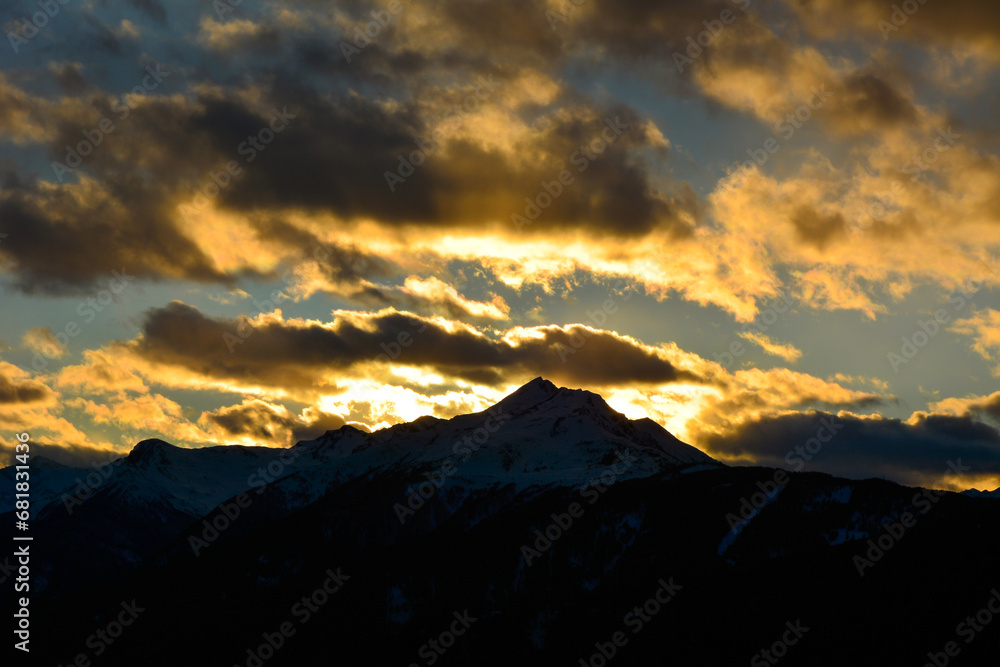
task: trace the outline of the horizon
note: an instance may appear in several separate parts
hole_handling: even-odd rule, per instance
[[[593,391],[629,418],[646,417],[726,464],[787,467],[955,490],[1000,487],[1000,133],[1000,21],[993,6],[983,2],[890,4],[852,0],[842,7],[803,0],[706,0],[696,3],[478,3],[474,12],[453,3],[216,2],[209,7],[145,1],[62,4],[39,25],[28,0],[5,11],[6,44],[0,54],[0,283],[0,429],[29,433],[37,450],[84,463],[123,453],[142,438],[161,438],[188,448],[227,444],[287,446],[348,423],[371,431],[429,415],[444,418],[483,409],[535,376]],[[814,453],[788,455],[825,428],[833,438]],[[957,477],[948,465],[959,460],[969,469]]]
[[[127,457],[140,445],[148,443],[160,443],[178,449],[198,450],[204,447],[187,447],[170,442],[161,438],[153,437],[137,441],[117,458],[110,460],[87,461],[59,459],[66,455],[63,449],[42,448],[43,454],[32,457],[35,462],[40,458],[77,469],[103,468]],[[583,388],[561,387],[540,376],[531,380],[502,397],[497,402],[481,411],[465,414],[483,414],[490,413],[499,405],[525,388],[541,386],[547,391],[546,384],[551,385],[554,392],[570,394],[581,391],[598,396],[603,402],[603,397]],[[398,426],[404,426],[431,415],[424,415],[413,421],[381,426],[373,430],[369,430],[363,425],[345,423],[333,429],[328,430],[312,438],[299,440],[289,446],[292,447],[321,440],[346,428],[354,429],[366,434],[375,435],[384,430],[390,430]],[[723,465],[741,467],[757,467],[774,468],[792,473],[803,472],[802,467],[794,469],[786,459],[786,466],[765,466],[755,463],[725,463],[717,461]],[[288,448],[273,444],[260,443],[251,445],[237,444],[216,444],[208,447],[247,447],[273,449],[281,449]],[[857,475],[842,475],[838,476],[854,481],[863,481],[871,479],[887,479],[886,475],[866,475],[862,473]],[[940,489],[953,492],[972,491],[1000,491],[1000,489],[953,486]],[[961,475],[968,471],[959,458],[958,462],[947,461],[950,472]],[[789,454],[797,451],[796,462],[802,461],[801,455],[808,451],[806,448],[793,448],[789,450]],[[923,486],[890,480],[903,486]],[[647,419],[649,417],[629,418],[633,421]],[[456,415],[441,421],[447,421],[464,415]],[[47,453],[54,454],[60,458],[51,458]],[[823,472],[814,470],[807,470],[804,472]],[[668,435],[673,436],[671,432],[664,430]],[[605,406],[613,410],[604,400]],[[822,448],[821,442],[816,446]]]

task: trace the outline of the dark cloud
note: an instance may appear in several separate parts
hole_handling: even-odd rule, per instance
[[[84,10],[82,14],[85,22],[89,29],[84,34],[85,44],[96,46],[100,50],[114,56],[120,56],[124,55],[122,39],[106,24],[98,18],[89,10]]]
[[[216,411],[203,413],[202,420],[217,426],[230,436],[246,436],[272,443],[278,440],[291,444],[303,440],[314,439],[329,430],[337,430],[347,422],[341,416],[320,412],[310,412],[304,417],[289,413],[262,401],[252,400],[239,405],[224,407]]]
[[[793,213],[791,220],[801,241],[813,245],[822,251],[828,242],[834,239],[846,237],[846,222],[841,214],[824,215],[814,208],[807,206],[801,206]]]
[[[558,57],[561,48],[559,40],[553,31],[546,15],[547,4],[538,0],[513,0],[501,3],[488,0],[445,0],[438,9],[455,27],[455,51],[485,51],[496,54],[497,59],[523,59],[528,56],[548,60]]]
[[[710,437],[707,444],[712,451],[751,457],[763,465],[796,469],[802,459],[805,470],[820,470],[834,475],[855,478],[885,476],[907,484],[925,484],[942,477],[949,469],[949,461],[972,467],[970,475],[1000,474],[1000,431],[969,417],[927,415],[910,424],[897,419],[862,419],[851,416],[835,416],[821,411],[768,417],[747,423],[731,434]],[[822,445],[808,463],[795,449],[815,438],[824,424],[831,424],[840,426],[832,439]],[[827,438],[830,432],[828,428],[820,434]],[[812,440],[814,452],[818,440]]]
[[[835,101],[834,104],[843,104],[849,108],[849,112],[856,117],[868,119],[875,127],[886,127],[916,121],[918,112],[913,104],[894,84],[874,73],[868,72],[858,72],[847,77],[843,82],[844,100]]]
[[[984,413],[997,420],[1000,421],[1000,393],[998,393],[993,395],[990,399],[986,400],[979,409]]]
[[[67,62],[63,63],[54,63],[50,64],[50,70],[53,74],[61,90],[70,95],[79,95],[85,92],[90,87],[90,83],[83,74],[81,64],[73,62]]]
[[[998,424],[1000,424],[1000,391],[987,396],[967,402],[966,407],[961,416],[964,417],[983,417],[994,420]]]
[[[23,404],[45,402],[53,396],[53,392],[43,383],[28,379],[27,380],[10,378],[0,371],[0,405],[7,404]]]
[[[50,190],[40,197],[37,191],[8,189],[0,194],[0,233],[7,234],[0,252],[11,263],[16,286],[28,292],[85,293],[97,286],[104,287],[116,271],[142,278],[187,278],[196,280],[226,282],[231,279],[212,268],[209,261],[192,241],[177,230],[170,221],[156,192],[150,192],[143,183],[118,183],[116,197],[93,192],[91,198],[78,198],[67,190]]]
[[[509,381],[511,375],[543,376],[581,384],[654,383],[701,380],[696,376],[627,340],[604,331],[592,331],[581,326],[537,328],[540,337],[519,339],[516,344],[483,336],[464,326],[451,331],[433,320],[400,313],[387,313],[361,319],[338,318],[330,325],[267,321],[254,328],[235,320],[219,320],[206,317],[196,309],[180,302],[173,302],[166,307],[149,311],[142,337],[131,345],[133,351],[150,361],[179,366],[207,377],[276,386],[317,387],[330,372],[364,362],[392,362],[432,368],[449,375],[494,385]],[[239,343],[240,331],[247,334]]]
[[[268,56],[246,64],[264,102],[259,104],[223,85],[176,96],[182,70],[174,65],[169,79],[132,109],[89,85],[76,63],[62,63],[52,71],[63,91],[76,96],[73,104],[38,106],[37,99],[4,86],[0,94],[25,113],[16,117],[0,109],[0,122],[21,133],[29,115],[50,132],[44,145],[49,161],[68,166],[67,147],[75,148],[106,118],[115,126],[76,168],[43,176],[57,187],[42,189],[34,179],[0,191],[0,232],[11,236],[0,248],[20,289],[53,293],[85,291],[123,265],[141,278],[231,282],[235,276],[220,273],[197,247],[195,226],[179,224],[178,205],[212,186],[211,175],[234,159],[243,171],[217,196],[217,205],[249,215],[300,211],[331,215],[337,220],[372,219],[387,226],[496,227],[514,233],[511,215],[526,213],[526,198],[537,200],[544,183],[555,183],[566,168],[575,180],[522,233],[529,236],[567,230],[630,237],[663,228],[684,235],[698,214],[698,198],[685,183],[668,184],[642,157],[653,150],[638,114],[624,106],[599,110],[571,91],[555,102],[565,113],[552,114],[548,126],[507,151],[457,137],[437,142],[424,163],[391,191],[386,178],[432,134],[425,120],[428,103],[445,106],[469,98],[481,75],[511,86],[524,72],[524,58],[507,61],[488,49],[517,51],[528,45],[547,58],[561,48],[540,4],[450,3],[441,12],[458,27],[479,23],[478,31],[448,30],[448,39],[469,40],[470,48],[438,53],[434,62],[415,56],[409,63],[436,92],[431,100],[401,89],[401,78],[384,70],[386,91],[361,93],[320,84],[294,68],[295,53],[282,43]],[[107,49],[122,55],[122,36],[86,11],[82,21]],[[247,139],[268,131],[275,109],[290,116],[287,126],[250,159]],[[583,159],[587,147],[601,146],[607,119],[619,118],[628,128],[592,160]],[[360,278],[351,270],[357,259],[348,252],[329,266],[333,281]],[[448,85],[439,80],[444,65],[469,72],[465,85]],[[157,0],[132,0],[134,5],[157,20],[166,12]],[[373,68],[379,45],[372,44],[354,70]],[[79,174],[93,180],[84,195],[72,189]],[[369,257],[370,275],[380,275],[378,262]],[[139,65],[132,82],[142,82],[147,73]],[[384,103],[384,93],[395,90],[393,105]],[[385,32],[383,46],[392,45],[392,32]],[[342,57],[328,41],[325,50]],[[313,43],[312,61],[321,60]],[[487,91],[498,99],[506,92]],[[308,42],[298,55],[308,56]],[[530,66],[545,65],[543,56]]]
[[[330,101],[302,93],[286,107],[297,116],[247,170],[247,174],[223,194],[224,204],[238,210],[301,208],[348,218],[371,217],[384,224],[456,227],[492,221],[513,231],[512,213],[525,214],[527,198],[536,199],[545,183],[556,181],[562,169],[570,171],[574,180],[546,208],[537,222],[524,228],[526,234],[555,229],[586,229],[599,234],[641,234],[660,226],[681,231],[685,228],[678,216],[686,201],[665,199],[656,193],[644,166],[633,153],[647,147],[639,116],[624,108],[602,115],[591,109],[577,117],[554,121],[553,126],[510,154],[462,139],[435,141],[413,107],[403,105],[391,111],[358,95]],[[213,103],[195,125],[218,138],[220,144],[234,146],[266,125],[266,119],[248,120],[246,112],[231,101]],[[628,127],[618,136],[606,125],[617,117]],[[388,184],[386,172],[405,175],[405,181]],[[518,153],[527,150],[540,158],[524,162]],[[616,139],[605,148],[601,132]],[[400,166],[412,156],[417,169]],[[418,141],[431,148],[421,155]],[[585,158],[588,147],[596,158]]]
[[[1000,56],[1000,4],[979,0],[955,0],[946,3],[924,2],[916,3],[916,11],[910,14],[896,8],[905,3],[887,4],[878,0],[845,0],[835,3],[818,3],[811,0],[784,0],[788,4],[796,9],[814,33],[826,35],[832,30],[842,30],[842,34],[854,36],[857,29],[880,39],[955,45],[983,44],[991,46],[995,54]]]
[[[270,217],[265,219],[256,219],[250,220],[261,239],[284,246],[297,253],[302,261],[314,261],[326,280],[334,284],[345,282],[351,283],[360,281],[365,278],[391,275],[395,268],[391,263],[383,258],[353,246],[323,242],[310,232],[282,220]]]
[[[165,24],[167,20],[167,12],[165,7],[157,0],[128,0],[128,4],[134,7],[161,24]]]
[[[616,55],[643,61],[659,59],[666,64],[662,71],[670,75],[677,73],[671,55],[676,51],[684,54],[689,46],[687,37],[694,39],[707,28],[703,22],[717,21],[723,11],[728,10],[736,17],[732,21],[743,20],[744,12],[739,8],[750,4],[745,2],[704,0],[695,3],[682,0],[627,0],[623,3],[612,0],[593,0],[583,11],[568,13],[566,22],[556,21],[557,30],[566,30],[570,36],[567,41],[581,38],[599,45]],[[709,58],[712,49],[705,49],[703,56]]]

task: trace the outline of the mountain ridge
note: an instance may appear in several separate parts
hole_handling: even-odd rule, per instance
[[[695,465],[722,466],[718,461],[679,440],[650,418],[631,420],[609,407],[600,395],[586,390],[562,388],[538,376],[481,412],[457,415],[449,419],[425,416],[370,433],[348,424],[310,440],[300,441],[288,448],[221,445],[198,448],[179,447],[157,437],[139,441],[100,484],[87,486],[88,495],[106,493],[141,506],[171,505],[172,509],[194,516],[205,515],[220,502],[256,487],[256,481],[267,478],[271,484],[298,472],[311,480],[300,503],[312,502],[332,485],[393,470],[419,478],[421,474],[451,462],[458,468],[452,482],[470,488],[488,488],[513,484],[518,488],[578,485],[602,471],[619,449],[637,454],[640,460],[625,473],[625,477],[640,477]],[[49,489],[32,513],[48,510],[72,490],[74,468],[64,468],[60,488]],[[8,511],[6,499],[0,495],[0,512]],[[93,471],[81,469],[79,474],[84,478]],[[291,456],[292,463],[281,462]]]
[[[926,647],[908,645],[907,632],[929,637],[953,627],[992,585],[998,548],[989,537],[1000,531],[1000,502],[941,492],[924,517],[912,488],[881,480],[847,480],[820,473],[790,473],[777,494],[774,468],[725,466],[680,441],[651,419],[628,419],[591,392],[555,388],[539,378],[485,411],[443,419],[426,417],[371,433],[355,428],[340,428],[287,448],[224,446],[187,449],[153,438],[138,443],[127,456],[88,474],[95,479],[70,505],[59,495],[32,520],[33,544],[45,545],[47,556],[32,561],[32,615],[38,617],[39,664],[67,664],[66,647],[81,646],[131,598],[150,611],[101,657],[101,665],[261,664],[246,657],[331,570],[342,567],[351,580],[267,665],[325,666],[332,645],[348,663],[412,664],[414,652],[452,609],[467,609],[482,621],[454,649],[453,664],[567,664],[613,634],[625,611],[649,598],[661,576],[685,587],[655,623],[664,630],[630,637],[626,664],[742,664],[791,617],[818,629],[796,650],[799,665],[919,664]],[[925,591],[938,584],[943,573],[960,578],[954,595],[927,608]],[[841,639],[847,631],[863,643],[882,642],[885,653],[862,662]],[[78,469],[41,467],[32,471],[33,500],[48,472],[65,480],[85,477]],[[184,618],[190,640],[162,645],[156,630]],[[981,639],[962,653],[971,660],[993,654],[999,640]],[[859,578],[858,556],[878,564]],[[917,528],[904,530],[906,511],[919,514]],[[14,531],[13,515],[1,512],[7,532]],[[726,642],[717,641],[720,624],[727,629]]]

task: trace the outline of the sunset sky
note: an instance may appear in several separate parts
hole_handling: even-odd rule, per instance
[[[535,376],[599,393],[628,417],[648,416],[725,463],[789,466],[785,454],[814,436],[830,414],[843,426],[804,469],[949,488],[1000,487],[1000,6],[993,2],[844,0],[701,1],[527,0],[256,1],[71,0],[46,17],[34,0],[4,2],[0,74],[0,423],[7,446],[16,432],[30,431],[37,450],[71,463],[101,459],[152,436],[190,447],[218,444],[290,445],[344,424],[377,429],[426,414],[447,417],[484,408]],[[957,478],[948,468],[957,459],[972,469]]]

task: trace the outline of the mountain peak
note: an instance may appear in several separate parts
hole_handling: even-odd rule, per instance
[[[531,410],[545,402],[547,408],[553,408],[557,411],[564,410],[568,413],[580,410],[601,413],[617,414],[600,395],[586,390],[560,387],[541,377],[537,377],[505,397],[498,404],[505,412],[516,414]]]
[[[528,409],[562,392],[569,392],[570,390],[560,388],[551,382],[541,377],[536,377],[501,400],[497,405],[510,412]]]
[[[55,469],[67,468],[71,467],[43,455],[32,456],[31,461],[32,465],[36,467],[50,468]]]
[[[131,463],[150,463],[163,462],[171,451],[181,449],[160,439],[153,438],[141,441],[134,446],[126,459]]]

